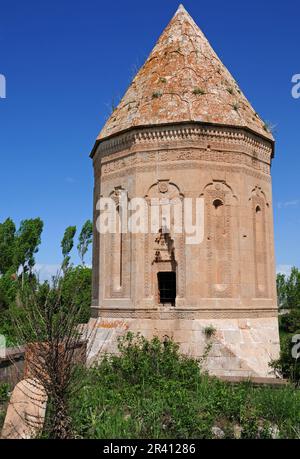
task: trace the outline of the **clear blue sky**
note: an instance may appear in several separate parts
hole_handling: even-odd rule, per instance
[[[36,260],[43,265],[54,265],[60,262],[60,241],[65,227],[71,224],[79,226],[92,215],[92,166],[89,154],[98,133],[109,113],[109,106],[123,94],[131,79],[134,69],[142,64],[178,6],[177,0],[114,0],[110,2],[97,0],[26,0],[0,0],[0,74],[4,74],[7,80],[7,99],[0,99],[0,190],[1,196],[0,221],[10,216],[18,223],[21,219],[39,216],[45,221],[42,246]],[[248,2],[237,0],[215,0],[211,2],[195,0],[185,0],[184,5],[204,32],[220,57],[232,73],[260,115],[276,126],[276,156],[273,166],[273,182],[277,265],[300,265],[299,231],[300,223],[300,192],[299,188],[300,144],[300,99],[296,100],[291,97],[291,76],[300,72],[299,45],[300,39],[299,14],[294,1],[253,0]]]

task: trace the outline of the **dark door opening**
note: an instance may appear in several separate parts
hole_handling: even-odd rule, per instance
[[[176,273],[174,272],[160,272],[156,275],[158,275],[158,280],[159,298],[160,304],[170,304],[175,307],[176,291]]]

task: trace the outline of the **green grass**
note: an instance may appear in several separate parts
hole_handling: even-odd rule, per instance
[[[201,438],[212,438],[212,426],[219,426],[228,438],[234,438],[234,429],[238,426],[242,428],[242,438],[271,438],[271,427],[278,426],[280,438],[300,438],[300,392],[291,385],[278,389],[253,387],[249,382],[234,386],[211,377],[202,372],[197,361],[180,355],[176,344],[170,341],[162,344],[156,337],[150,342],[141,337],[129,334],[120,344],[120,356],[106,357],[97,367],[85,370],[81,376],[82,386],[70,401],[71,414],[75,435],[80,438],[174,438],[178,439]]]
[[[0,383],[0,429],[1,431],[5,418],[6,413],[8,398],[9,400],[9,385],[5,383]]]

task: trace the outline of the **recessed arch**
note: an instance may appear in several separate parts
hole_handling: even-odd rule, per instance
[[[183,197],[184,196],[180,189],[180,188],[177,184],[173,182],[168,179],[160,179],[162,180],[158,180],[149,187],[144,197],[145,198],[158,197],[164,194],[167,196],[173,192],[174,193],[179,197]]]
[[[269,253],[267,235],[268,216],[267,214],[268,204],[266,200],[266,195],[260,186],[256,186],[252,191],[250,198],[249,197],[251,207],[253,224],[253,249],[254,259],[255,281],[255,293],[256,297],[268,297],[269,290],[268,281],[268,263]]]
[[[202,190],[202,191],[199,196],[199,197],[203,197],[206,195],[207,191],[211,190],[213,188],[228,195],[232,201],[238,202],[238,197],[235,193],[232,187],[224,180],[213,180],[205,185]]]
[[[232,230],[238,227],[237,216],[238,197],[234,194],[232,187],[224,180],[213,180],[204,187],[200,197],[203,197],[205,202],[205,220],[206,250],[208,262],[207,271],[208,296],[212,298],[221,297],[231,297],[234,293],[234,287],[232,281],[233,273],[235,269],[232,262],[232,256],[233,234],[238,233]]]
[[[269,204],[266,193],[264,191],[260,186],[255,186],[251,191],[249,199],[249,201],[252,201],[257,198],[263,200],[267,208],[268,206],[268,209],[270,205]]]

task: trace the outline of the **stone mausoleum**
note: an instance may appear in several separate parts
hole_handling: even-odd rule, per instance
[[[279,342],[275,274],[272,204],[271,163],[274,156],[274,140],[265,123],[252,107],[235,80],[217,56],[204,35],[181,5],[99,135],[92,152],[95,179],[94,198],[93,300],[92,305],[92,320],[99,330],[108,332],[98,343],[102,351],[115,352],[117,335],[129,329],[147,336],[171,337],[180,344],[183,353],[200,358],[209,342],[213,344],[206,363],[211,374],[229,376],[270,376],[271,372],[268,363],[279,354]],[[118,197],[122,191],[131,199],[142,196],[149,204],[154,198],[167,199],[204,198],[204,238],[200,244],[185,244],[185,235],[161,230],[156,233],[137,234],[127,233],[100,234],[95,227],[99,215],[98,202],[101,197],[112,197],[118,207]]]

